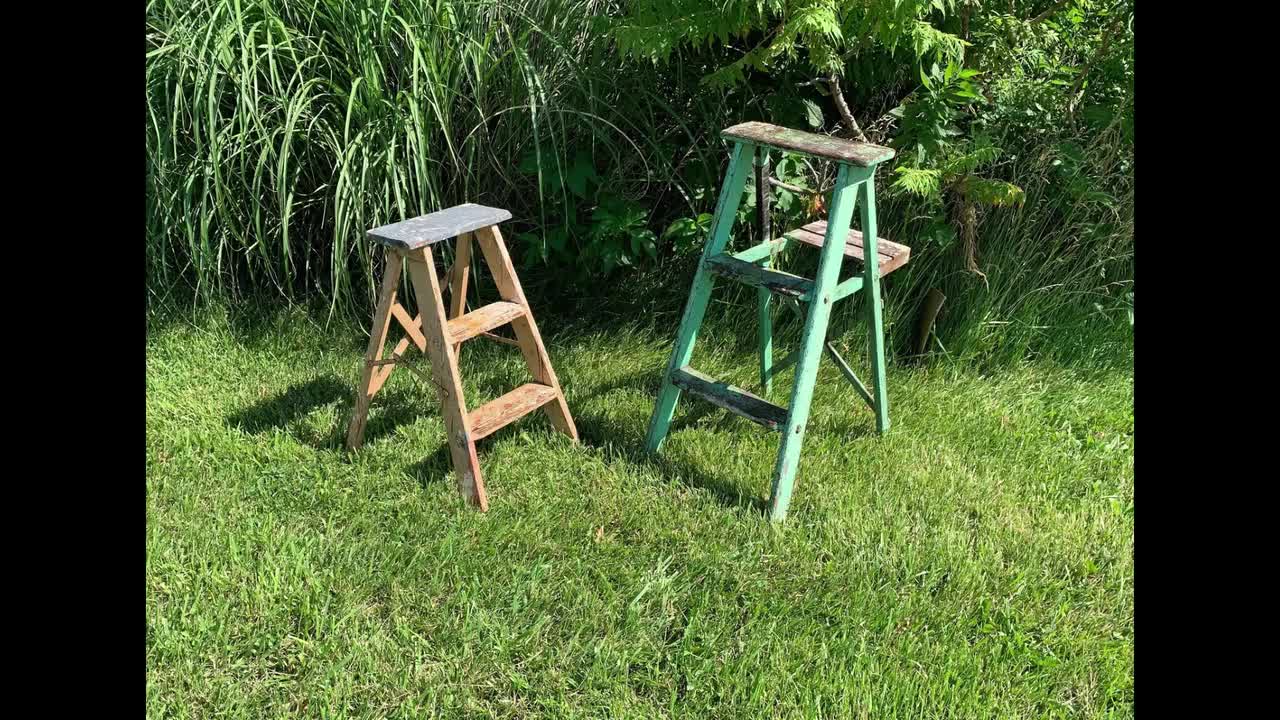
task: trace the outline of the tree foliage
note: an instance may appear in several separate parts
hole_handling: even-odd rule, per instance
[[[848,60],[877,50],[893,54],[905,52],[917,58],[932,57],[941,62],[960,60],[965,42],[931,22],[942,18],[955,7],[955,0],[871,0],[853,3],[830,0],[729,0],[715,4],[699,0],[635,0],[627,5],[628,16],[614,29],[623,51],[661,63],[681,48],[697,49],[749,41],[750,47],[703,78],[708,82],[720,85],[745,82],[747,71],[774,72],[784,63],[800,62],[819,75],[842,74]]]

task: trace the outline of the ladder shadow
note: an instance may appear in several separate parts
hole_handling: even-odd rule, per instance
[[[726,507],[748,510],[763,517],[767,515],[769,507],[768,499],[759,496],[739,484],[728,480],[722,476],[708,473],[692,464],[660,453],[652,454],[644,452],[643,447],[638,447],[636,453],[632,455],[631,462],[653,470],[669,480],[673,480],[690,488],[706,491],[720,503]]]
[[[237,410],[226,416],[225,421],[228,426],[250,434],[260,434],[275,429],[285,430],[302,443],[322,448],[335,447],[342,441],[337,431],[321,436],[305,432],[297,426],[298,422],[315,409],[338,402],[349,412],[352,402],[348,387],[331,374],[291,385],[282,392]]]
[[[250,434],[260,434],[275,429],[283,429],[301,443],[323,450],[343,450],[345,446],[347,424],[353,411],[355,386],[338,380],[336,376],[328,375],[293,384],[280,393],[230,413],[225,419],[227,425]],[[394,432],[397,427],[411,423],[425,413],[432,413],[432,409],[413,402],[404,391],[383,390],[371,410],[365,433],[364,443],[368,444]],[[339,422],[322,433],[310,432],[298,423],[315,409],[338,403]]]
[[[647,452],[644,447],[648,416],[639,428],[632,420],[582,409],[590,405],[581,402],[575,410],[572,397],[570,403],[582,444],[605,452],[612,461],[622,461],[638,469],[653,472],[667,482],[705,491],[726,507],[747,509],[764,515],[768,508],[767,500],[756,496],[741,485],[682,459],[674,458],[667,454]],[[656,382],[653,371],[643,371],[595,387],[578,399],[587,400],[598,398],[618,389],[649,390],[652,385],[656,396]],[[702,403],[681,403],[668,433],[674,433],[693,426],[708,417],[723,413],[719,408]],[[728,423],[737,420],[725,414],[720,422]]]
[[[436,450],[419,461],[409,465],[404,469],[410,476],[414,478],[423,489],[429,488],[432,484],[441,483],[447,484],[453,482],[453,470],[451,453],[448,444],[441,437],[441,442]]]

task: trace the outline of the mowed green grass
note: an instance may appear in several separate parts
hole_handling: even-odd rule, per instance
[[[454,491],[436,401],[414,374],[399,371],[375,401],[364,449],[350,456],[341,447],[365,338],[353,330],[323,330],[299,311],[245,323],[215,312],[193,322],[151,323],[147,345],[147,708],[149,717],[965,718],[1132,717],[1134,712],[1134,431],[1132,370],[1090,372],[1036,365],[988,372],[943,367],[890,369],[893,431],[876,438],[872,415],[829,363],[823,365],[789,520],[775,527],[760,513],[777,447],[775,434],[686,398],[661,456],[645,456],[641,442],[674,330],[622,323],[603,328],[539,318],[584,441],[575,447],[541,416],[530,417],[482,442],[479,453],[492,501],[487,515],[466,507]],[[472,406],[520,383],[525,373],[516,349],[479,340],[465,346],[461,366]],[[706,327],[694,364],[712,375],[754,388],[750,336],[716,345],[734,331],[723,323]],[[866,371],[863,353],[849,352],[856,369]],[[785,403],[789,374],[774,392]]]

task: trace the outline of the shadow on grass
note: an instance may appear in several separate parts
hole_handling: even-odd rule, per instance
[[[283,428],[303,417],[314,409],[345,399],[348,407],[351,401],[349,388],[332,376],[325,376],[294,384],[278,395],[262,400],[227,417],[227,424],[253,434],[267,431],[273,428]]]
[[[767,509],[767,500],[754,496],[733,480],[712,474],[688,462],[660,453],[649,453],[644,448],[648,419],[640,426],[583,409],[585,402],[573,413],[582,444],[604,451],[614,462],[623,461],[638,469],[652,471],[668,482],[677,482],[691,488],[705,490],[722,505],[752,510],[763,514]],[[651,390],[655,383],[656,373],[645,370],[594,388],[582,399],[597,398],[617,389]],[[721,411],[707,404],[683,402],[670,428],[669,435],[689,427]],[[735,418],[723,418],[722,422],[733,422]]]
[[[439,445],[435,451],[420,461],[409,466],[406,470],[410,476],[414,477],[424,489],[434,483],[453,483],[453,470],[450,449],[442,436]]]
[[[321,449],[344,450],[347,426],[353,409],[354,384],[341,382],[335,376],[323,376],[292,385],[283,392],[228,415],[226,421],[229,426],[251,434],[263,433],[276,428],[286,430],[300,442]],[[371,410],[364,437],[365,444],[392,434],[397,427],[412,422],[424,413],[424,408],[413,402],[405,393],[385,390],[378,394],[376,406]],[[307,432],[296,423],[315,409],[339,402],[340,423],[322,435]],[[434,412],[430,407],[425,412]]]
[[[653,471],[668,481],[707,491],[723,505],[751,509],[767,515],[769,505],[768,498],[756,496],[740,478],[715,474],[673,456],[669,452],[649,453],[644,448],[649,419],[648,415],[638,424],[580,410],[575,415],[582,443],[608,451],[613,456],[637,467]],[[745,433],[758,429],[747,421],[708,403],[689,398],[686,392],[679,402],[667,436],[698,426],[720,433]],[[851,440],[875,435],[874,424],[856,415],[863,412],[870,418],[871,411],[850,387],[841,401],[852,405],[851,412],[817,426],[810,416],[809,433],[819,432],[838,433]],[[593,387],[582,396],[584,400],[599,398],[615,390],[638,390],[656,399],[661,374],[660,370],[644,371]],[[762,468],[759,477],[753,476],[750,483],[770,483],[773,469],[772,465]],[[779,443],[780,439],[777,433],[761,435],[761,442]]]
[[[613,391],[628,390],[656,398],[662,368],[649,368],[586,387],[584,392],[569,399],[583,445],[605,451],[612,461],[626,462],[638,469],[650,471],[667,481],[706,491],[724,506],[766,511],[768,500],[757,496],[739,477],[716,474],[669,453],[647,453],[643,445],[649,419],[619,418],[590,410],[593,400],[602,400]],[[343,451],[347,426],[353,408],[354,380],[325,375],[292,385],[279,394],[232,413],[226,419],[227,425],[254,434],[282,428],[301,443],[323,450]],[[434,402],[423,402],[423,396],[385,387],[373,403],[364,438],[365,445],[394,435],[397,428],[440,411]],[[670,430],[672,434],[696,426],[732,433],[746,430],[745,421],[708,404],[686,398],[680,403]],[[426,457],[406,467],[406,471],[425,487],[434,482],[450,482],[452,464],[448,446],[441,440]],[[339,421],[320,433],[302,422],[315,409],[338,403]],[[481,362],[478,368],[486,384],[507,385],[509,377],[488,377],[481,368],[492,364]],[[767,481],[769,468],[763,468],[759,480]]]
[[[285,430],[301,443],[323,450],[345,451],[346,431],[353,407],[354,387],[338,381],[335,377],[325,376],[294,384],[281,393],[229,415],[226,419],[228,425],[251,434],[259,434],[275,429]],[[404,392],[389,391],[385,388],[378,395],[371,409],[364,436],[364,445],[392,436],[398,427],[409,424],[426,415],[439,413],[435,404],[423,404],[420,397],[415,398]],[[405,467],[405,471],[424,487],[436,482],[452,482],[452,457],[444,437],[440,436],[437,448],[419,461]],[[340,401],[340,423],[322,436],[307,432],[296,423],[314,410]]]

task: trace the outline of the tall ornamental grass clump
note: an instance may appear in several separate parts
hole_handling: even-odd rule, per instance
[[[678,187],[675,147],[693,147],[704,129],[672,116],[677,95],[644,63],[622,63],[610,49],[600,0],[373,2],[342,0],[198,0],[192,3],[155,0],[147,5],[147,282],[149,299],[188,285],[200,296],[221,296],[269,286],[294,299],[309,292],[328,295],[334,307],[364,312],[377,259],[364,238],[364,229],[466,200],[510,207],[525,228],[564,225],[563,208],[575,189],[608,184],[616,205],[625,209],[657,185]],[[526,243],[543,255],[547,232],[535,232],[521,239]],[[578,149],[577,175],[570,165],[570,147]]]

